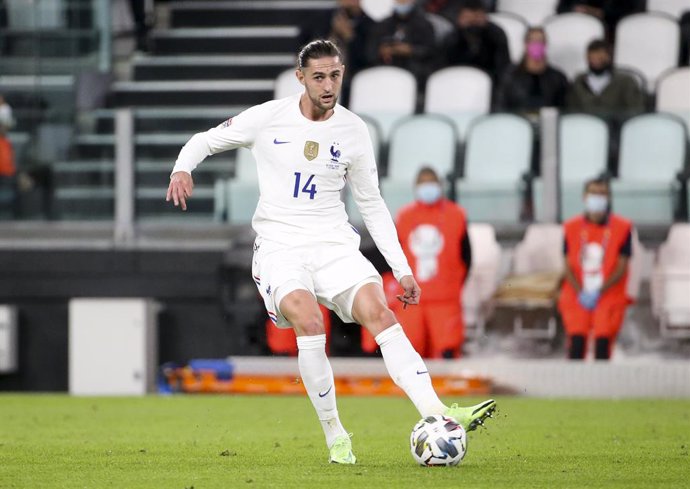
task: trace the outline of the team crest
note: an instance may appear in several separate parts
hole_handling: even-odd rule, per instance
[[[318,155],[319,145],[317,142],[311,141],[306,141],[304,148],[304,155],[307,160],[310,161],[314,160]]]

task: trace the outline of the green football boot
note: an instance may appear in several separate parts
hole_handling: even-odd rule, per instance
[[[474,431],[479,426],[483,426],[486,419],[491,418],[497,407],[496,402],[492,399],[490,399],[474,406],[466,407],[461,407],[457,404],[453,404],[446,410],[445,415],[454,418],[464,427],[466,432]]]
[[[345,435],[338,436],[333,444],[330,448],[329,463],[346,464],[356,464],[356,458],[352,451],[351,436],[347,434]]]

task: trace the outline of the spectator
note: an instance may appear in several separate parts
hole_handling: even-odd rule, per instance
[[[425,11],[443,16],[449,20],[454,22],[457,16],[458,10],[468,1],[464,0],[427,0],[423,2]],[[480,0],[486,10],[491,12],[495,11],[496,0]]]
[[[593,334],[595,343],[595,359],[609,359],[628,304],[626,289],[629,259],[632,251],[632,225],[629,221],[611,212],[611,195],[608,181],[602,177],[586,182],[584,189],[584,215],[572,218],[564,224],[564,250],[566,265],[565,275],[558,304],[569,341],[569,359],[583,359],[586,355],[588,337]]]
[[[14,124],[11,107],[5,102],[4,98],[0,95],[0,216],[7,216],[14,217],[16,214],[16,169],[13,149],[11,143],[6,135],[9,130]]]
[[[604,23],[606,30],[608,39],[613,41],[617,24],[624,16],[645,11],[645,0],[560,0],[557,9],[557,13],[576,12],[583,13],[594,16],[599,19]]]
[[[549,65],[546,58],[546,36],[544,30],[539,27],[532,27],[527,32],[525,38],[525,54],[520,64],[509,68],[503,76],[496,94],[496,106],[497,110],[521,112],[535,120],[538,115],[538,111],[543,107],[563,107],[568,87],[567,77],[561,72]]]
[[[589,113],[618,121],[645,111],[645,101],[644,94],[635,79],[624,73],[613,71],[610,46],[604,40],[593,40],[587,48],[588,72],[578,75],[570,88],[567,98],[567,107],[569,111]]]
[[[300,45],[305,45],[314,39],[327,38],[336,42],[345,58],[344,62],[349,75],[345,79],[341,95],[340,104],[347,105],[349,100],[350,81],[355,73],[369,66],[367,55],[368,40],[375,25],[374,21],[362,10],[360,0],[338,0],[338,7],[319,14],[303,25],[300,32]]]
[[[464,328],[461,301],[461,291],[470,267],[472,254],[467,229],[465,211],[455,203],[443,197],[442,184],[435,170],[424,166],[418,173],[415,190],[416,201],[403,208],[397,216],[396,224],[400,241],[415,276],[424,292],[424,298],[417,307],[396,309],[396,315],[413,345],[422,356],[432,358],[459,358],[464,338]]]
[[[427,77],[435,67],[433,61],[436,46],[434,28],[421,8],[415,5],[414,0],[395,0],[393,15],[383,20],[376,27],[369,44],[369,58],[372,64],[382,64],[400,67],[408,70],[416,76],[419,86],[422,87]]]
[[[509,65],[510,61],[507,37],[501,28],[489,21],[486,8],[481,0],[465,0],[459,10],[455,19],[455,31],[447,49],[447,60],[449,65],[463,65],[472,66],[484,70],[496,81]]]

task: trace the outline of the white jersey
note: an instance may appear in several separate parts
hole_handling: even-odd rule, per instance
[[[252,223],[254,230],[264,239],[291,245],[341,242],[351,240],[355,230],[349,223],[340,194],[347,180],[365,223],[377,246],[391,267],[397,280],[412,273],[399,243],[392,219],[379,191],[377,169],[370,137],[366,125],[359,117],[340,105],[336,105],[333,115],[325,121],[311,121],[301,113],[299,106],[300,94],[283,99],[270,101],[250,108],[207,132],[194,135],[182,149],[173,170],[191,173],[194,168],[209,155],[241,147],[250,148],[257,163],[260,198]]]

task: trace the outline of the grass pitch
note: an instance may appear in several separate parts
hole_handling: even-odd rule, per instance
[[[339,398],[339,407],[345,427],[354,433],[353,444],[359,463],[355,466],[329,465],[322,434],[307,397],[187,396],[132,398],[74,398],[58,395],[0,395],[0,488],[163,488],[167,489],[356,487],[361,488],[419,488],[423,487],[508,488],[690,487],[690,400],[621,401],[541,400],[517,398],[499,398],[499,415],[484,429],[469,433],[468,453],[459,467],[426,468],[415,465],[408,450],[408,435],[418,416],[410,402],[401,398]],[[463,399],[463,403],[475,403],[480,399]]]

